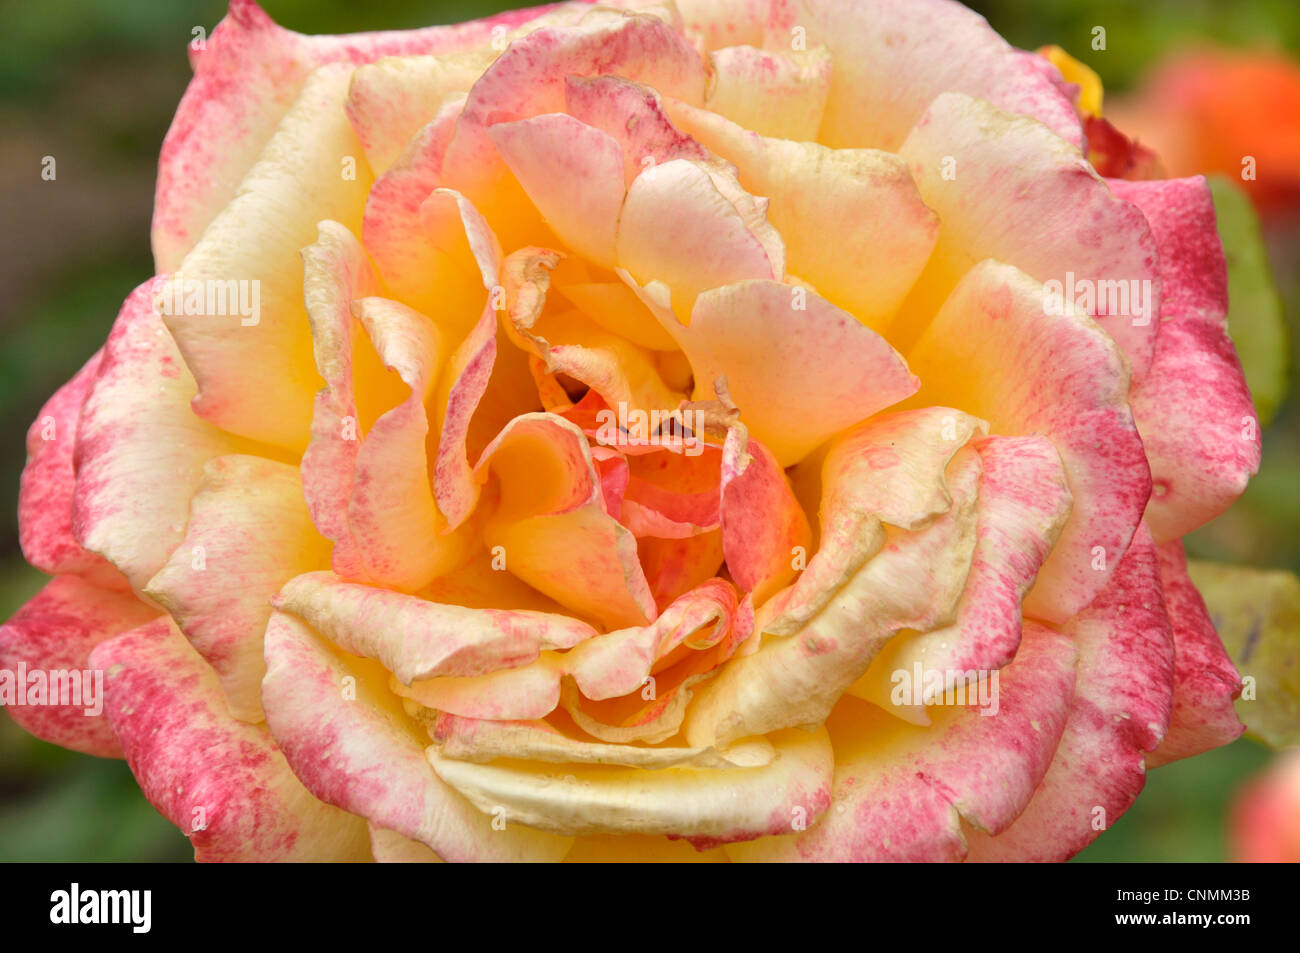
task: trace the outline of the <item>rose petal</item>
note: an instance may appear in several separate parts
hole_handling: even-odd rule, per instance
[[[1159,182],[1110,182],[1116,194],[1136,204],[1147,216],[1159,247],[1164,296],[1152,372],[1134,388],[1133,409],[1152,470],[1153,493],[1145,515],[1157,542],[1179,538],[1223,512],[1243,492],[1250,476],[1258,471],[1261,452],[1261,429],[1236,351],[1226,332],[1227,276],[1211,195],[1203,177]]]
[[[369,859],[367,830],[361,819],[316,800],[296,777],[265,727],[246,724],[229,716],[217,677],[168,621],[164,618],[105,641],[92,653],[91,664],[106,671],[108,717],[132,771],[149,801],[194,842],[197,861],[332,861]]]
[[[23,674],[18,666],[26,666],[26,704],[19,704],[17,695],[5,699],[4,708],[18,724],[36,737],[73,750],[102,757],[122,757],[121,749],[103,713],[104,696],[101,670],[93,670],[88,656],[98,644],[125,630],[144,624],[159,613],[127,591],[105,589],[77,576],[63,575],[50,581],[0,628],[0,668],[14,693]],[[43,702],[33,705],[32,673],[43,672],[45,688]]]
[[[629,187],[618,225],[616,252],[618,264],[640,284],[658,280],[671,290],[672,308],[680,318],[688,318],[701,291],[748,279],[782,279],[784,275],[784,252],[779,234],[764,218],[766,203],[741,190],[732,172],[680,158],[645,169]]]
[[[354,301],[353,307],[381,361],[410,389],[407,398],[377,419],[359,448],[348,513],[352,538],[356,541],[362,566],[368,578],[377,584],[405,591],[421,589],[434,578],[463,564],[476,544],[467,533],[445,534],[446,522],[435,503],[429,475],[426,445],[429,429],[425,403],[434,386],[445,349],[438,327],[422,314],[387,298],[365,298]]]
[[[923,202],[903,160],[890,153],[867,149],[830,149],[815,143],[766,138],[709,112],[671,103],[671,113],[679,125],[711,150],[737,165],[740,183],[750,192],[770,198],[768,217],[785,241],[789,269],[870,327],[884,328],[924,269],[939,233],[939,219]]]
[[[984,686],[997,708],[972,704],[933,709],[934,722],[928,729],[907,725],[855,700],[846,699],[827,723],[836,755],[836,779],[831,805],[820,821],[799,834],[729,846],[726,852],[736,860],[795,860],[829,862],[959,861],[966,852],[961,822],[992,832],[1005,829],[1030,800],[1048,768],[1067,720],[1074,681],[1075,649],[1067,636],[1033,623],[1027,625],[1022,649],[1010,666],[997,673],[998,687]]]
[[[1093,322],[1068,307],[1050,308],[1045,288],[1012,266],[985,260],[962,279],[908,358],[924,382],[916,401],[957,405],[989,421],[994,434],[1044,433],[1054,443],[1064,463],[1075,505],[1069,520],[1025,602],[1025,614],[1059,623],[1088,605],[1105,584],[1126,549],[1149,497],[1150,479],[1146,459],[1127,403],[1128,381],[1122,357],[1109,337]]]
[[[330,573],[314,572],[298,576],[287,583],[272,602],[277,609],[300,616],[308,625],[350,654],[377,659],[404,684],[441,676],[473,677],[502,669],[517,667],[537,659],[542,649],[569,648],[597,634],[591,626],[567,617],[538,611],[471,608],[429,601],[416,596],[347,582]]]
[[[376,825],[425,844],[447,861],[542,860],[563,858],[570,842],[514,825],[494,831],[492,817],[477,810],[435,776],[423,752],[427,736],[396,704],[372,670],[358,660],[338,659],[302,622],[277,611],[266,629],[267,674],[263,685],[267,722],[298,778],[318,797],[368,819]],[[354,687],[351,699],[344,691]]]
[[[253,0],[231,0],[229,13],[213,31],[202,50],[188,49],[195,73],[163,143],[155,201],[152,237],[157,271],[173,271],[212,220],[230,203],[247,171],[253,166],[312,70],[322,63],[339,60],[362,63],[390,56],[443,53],[484,46],[498,34],[515,29],[549,11],[565,15],[555,7],[532,7],[466,23],[420,29],[331,36],[303,36],[275,25]],[[220,139],[208,135],[214,129],[228,130]],[[575,3],[572,16],[586,10]]]
[[[79,418],[74,456],[77,479],[73,502],[72,527],[79,544],[111,561],[139,591],[163,565],[183,536],[191,497],[201,481],[204,464],[213,457],[246,448],[191,412],[189,402],[195,391],[194,382],[151,302],[152,283],[145,283],[127,297],[111,331]]]
[[[894,672],[912,672],[915,665],[946,674],[945,688],[956,675],[970,671],[988,672],[1001,669],[1015,657],[1022,636],[1021,603],[1069,516],[1072,501],[1060,457],[1049,440],[1040,436],[987,438],[974,443],[983,465],[977,508],[978,536],[970,570],[953,625],[924,633],[900,635],[890,642],[849,692],[916,723],[925,724],[925,713],[891,704]]]
[[[492,474],[499,482],[499,503],[488,517],[483,534],[488,547],[501,546],[509,571],[577,613],[611,627],[646,623],[655,613],[653,599],[637,559],[635,537],[605,512],[601,487],[584,434],[573,425],[551,414],[527,414],[513,420],[484,452],[476,469],[480,481]]]
[[[200,389],[193,403],[195,414],[235,434],[298,451],[307,446],[313,398],[317,385],[303,297],[303,264],[299,251],[317,239],[317,223],[328,218],[357,233],[366,196],[373,179],[343,108],[352,67],[337,63],[314,71],[258,160],[241,182],[239,192],[212,221],[173,274],[173,299],[192,288],[204,289],[205,300],[171,308],[166,321]],[[237,281],[238,296],[227,292],[225,304],[209,292]],[[348,176],[342,162],[355,158],[355,174]],[[268,405],[276,407],[274,415],[264,412]]]
[[[724,746],[737,739],[782,728],[822,723],[845,690],[865,672],[885,642],[901,629],[925,630],[951,621],[961,592],[975,543],[975,496],[981,467],[975,451],[963,450],[954,457],[947,476],[952,507],[924,528],[901,535],[873,557],[835,593],[833,601],[793,636],[768,636],[752,654],[736,658],[700,690],[692,704],[683,730],[691,746]]]
[[[231,713],[240,720],[255,723],[263,719],[260,694],[264,672],[263,635],[270,612],[269,600],[290,577],[328,565],[328,544],[315,531],[304,503],[298,470],[288,465],[257,457],[236,455],[214,458],[206,466],[190,505],[190,519],[185,538],[145,588],[146,594],[164,607],[203,659],[216,671]]]
[[[832,59],[825,47],[793,52],[762,50],[745,45],[712,50],[708,55],[715,76],[705,101],[705,108],[761,135],[789,140],[816,141],[830,89],[832,70]]]
[[[1172,541],[1158,547],[1161,585],[1171,624],[1174,653],[1174,687],[1169,729],[1160,745],[1146,759],[1147,767],[1154,767],[1217,748],[1236,739],[1246,730],[1235,712],[1233,702],[1241,694],[1241,678],[1227,654],[1210,618],[1204,601],[1187,574],[1187,565],[1181,541]]]
[[[835,433],[911,395],[919,385],[903,360],[884,339],[817,295],[773,281],[746,281],[701,293],[693,312],[690,326],[676,332],[696,375],[696,399],[708,398],[713,383],[722,375],[749,431],[772,452],[782,467],[795,463]]]
[[[75,485],[74,454],[77,428],[83,402],[98,372],[102,352],[96,352],[77,373],[44,404],[26,435],[27,461],[21,476],[18,503],[19,542],[27,563],[49,574],[77,573],[110,588],[126,588],[126,582],[115,568],[99,555],[86,550],[74,539],[72,524]]]
[[[787,477],[771,452],[758,441],[751,438],[743,446],[737,429],[727,435],[721,474],[721,520],[723,548],[730,575],[744,589],[752,592],[755,604],[761,606],[769,596],[793,580],[796,574],[795,555],[801,549],[805,554],[812,539],[807,517],[794,495]]]
[[[765,46],[788,49],[793,37],[811,47],[824,44],[830,51],[833,67],[831,87],[818,139],[835,148],[863,146],[894,150],[936,95],[953,90],[984,99],[1004,109],[1038,119],[1070,142],[1081,142],[1080,123],[1058,73],[1054,79],[1033,57],[1011,47],[977,14],[949,0],[869,0],[847,4],[838,0],[810,0],[799,5],[777,8],[767,26]]]
[[[719,769],[679,766],[653,771],[632,767],[566,765],[565,772],[575,780],[558,783],[546,774],[511,765],[478,764],[447,758],[430,749],[429,758],[439,776],[484,811],[503,806],[507,819],[557,833],[582,834],[633,832],[687,837],[708,845],[786,831],[800,808],[808,817],[820,813],[828,801],[834,759],[824,729],[815,732],[785,731],[770,739],[780,755],[765,766]]]
[[[1142,381],[1150,365],[1157,332],[1161,282],[1156,242],[1137,207],[1115,196],[1082,155],[1075,142],[1066,142],[1036,121],[1002,112],[988,103],[949,92],[936,98],[899,150],[926,204],[937,213],[942,225],[936,252],[889,332],[904,346],[914,339],[964,273],[979,260],[990,258],[1015,266],[1040,282],[1059,282],[1061,292],[1078,305],[1081,293],[1094,292],[1088,313],[1115,340],[1128,359],[1133,382]]]
[[[979,831],[969,832],[970,860],[1060,861],[1074,855],[1127,810],[1145,783],[1144,754],[1155,749],[1166,732],[1170,716],[1173,679],[1173,649],[1160,587],[1155,548],[1143,525],[1107,585],[1092,604],[1064,627],[1079,651],[1074,696],[1066,726],[1050,768],[1026,808],[1011,826],[992,838]]]

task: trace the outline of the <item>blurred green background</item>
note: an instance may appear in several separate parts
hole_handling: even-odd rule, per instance
[[[210,31],[225,12],[222,0],[42,0],[32,3],[9,0],[0,6],[0,188],[5,223],[0,236],[0,487],[0,618],[7,618],[44,580],[24,563],[18,548],[15,510],[24,434],[44,400],[103,342],[124,295],[152,273],[148,238],[157,151],[190,74],[185,48],[196,25]],[[188,860],[192,854],[186,839],[147,804],[123,763],[77,755],[36,740],[0,715],[0,860]],[[1109,95],[1129,89],[1163,54],[1200,42],[1300,53],[1300,5],[1294,0],[1146,0],[1140,3],[1115,0],[987,0],[971,3],[1011,42],[1028,50],[1056,42],[1100,73]],[[1219,751],[1154,771],[1135,807],[1079,857],[1086,861],[1226,860],[1224,809],[1237,785],[1267,763],[1272,753],[1252,741],[1242,740]],[[1300,571],[1300,419],[1295,400],[1289,400],[1264,436],[1264,467],[1236,508],[1189,540],[1189,552],[1204,558]],[[522,5],[494,0],[390,0],[363,4],[342,0],[264,0],[265,9],[281,24],[308,34],[403,28],[467,19]],[[1297,229],[1284,227],[1268,234],[1270,253],[1291,324],[1298,314]],[[57,181],[40,180],[41,158],[57,157]],[[1107,50],[1089,49],[1096,24],[1107,29]]]

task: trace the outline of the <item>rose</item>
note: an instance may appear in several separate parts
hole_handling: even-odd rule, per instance
[[[1256,777],[1251,779],[1236,795],[1229,815],[1233,858],[1240,862],[1263,863],[1293,863],[1300,859],[1300,753],[1292,750],[1282,754]]]
[[[192,836],[200,859],[555,859],[566,858],[1061,859],[1076,852],[1129,807],[1151,766],[1236,738],[1238,678],[1186,573],[1179,537],[1228,507],[1259,463],[1257,420],[1224,328],[1225,266],[1204,181],[1104,182],[1085,160],[1075,92],[1048,61],[1008,47],[979,17],[949,2],[690,3],[633,10],[567,5],[416,33],[308,39],[274,27],[252,3],[236,2],[206,48],[163,148],[153,235],[159,277],[128,297],[107,344],[47,405],[31,432],[20,510],[28,560],[57,576],[3,631],[4,662],[104,672],[106,720],[54,705],[12,709],[32,732],[83,751],[125,756],[151,802]]]
[[[1247,190],[1266,223],[1294,222],[1300,198],[1300,69],[1291,58],[1259,50],[1245,53],[1209,48],[1168,57],[1149,75],[1137,91],[1112,107],[1121,125],[1156,148],[1169,174],[1220,173],[1238,182]]]

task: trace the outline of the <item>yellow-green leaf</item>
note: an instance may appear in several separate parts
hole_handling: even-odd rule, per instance
[[[1209,176],[1209,182],[1215,207],[1219,233],[1227,261],[1229,290],[1228,332],[1236,347],[1262,427],[1267,426],[1285,395],[1287,382],[1289,353],[1288,332],[1255,212],[1245,192],[1231,180],[1222,176]]]
[[[1277,748],[1300,744],[1300,578],[1284,570],[1262,570],[1189,559],[1189,574],[1205,599],[1211,617],[1233,662],[1247,684],[1235,708],[1251,735]]]

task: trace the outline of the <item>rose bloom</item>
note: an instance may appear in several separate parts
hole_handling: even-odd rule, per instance
[[[1160,64],[1134,94],[1107,108],[1121,126],[1157,151],[1167,172],[1175,176],[1211,171],[1223,174],[1242,184],[1267,222],[1300,218],[1300,66],[1291,58],[1267,51],[1237,52],[1210,48],[1177,54]]]
[[[1300,863],[1300,750],[1290,750],[1277,757],[1265,771],[1245,785],[1235,798],[1230,814],[1230,831],[1233,857],[1240,862],[1265,863]]]
[[[1061,860],[1085,847],[1129,807],[1153,767],[1235,739],[1238,678],[1187,575],[1180,537],[1226,509],[1259,464],[1255,413],[1224,325],[1227,274],[1204,180],[1104,181],[1086,159],[1077,92],[1048,60],[1010,47],[978,16],[946,0],[692,1],[632,8],[569,3],[416,32],[306,38],[277,27],[249,0],[237,0],[204,48],[161,153],[152,241],[159,275],[129,296],[105,345],[47,404],[30,432],[20,507],[25,555],[55,577],[3,630],[3,665],[104,672],[104,718],[70,705],[11,708],[36,735],[89,754],[125,757],[150,802],[191,836],[199,860]]]

